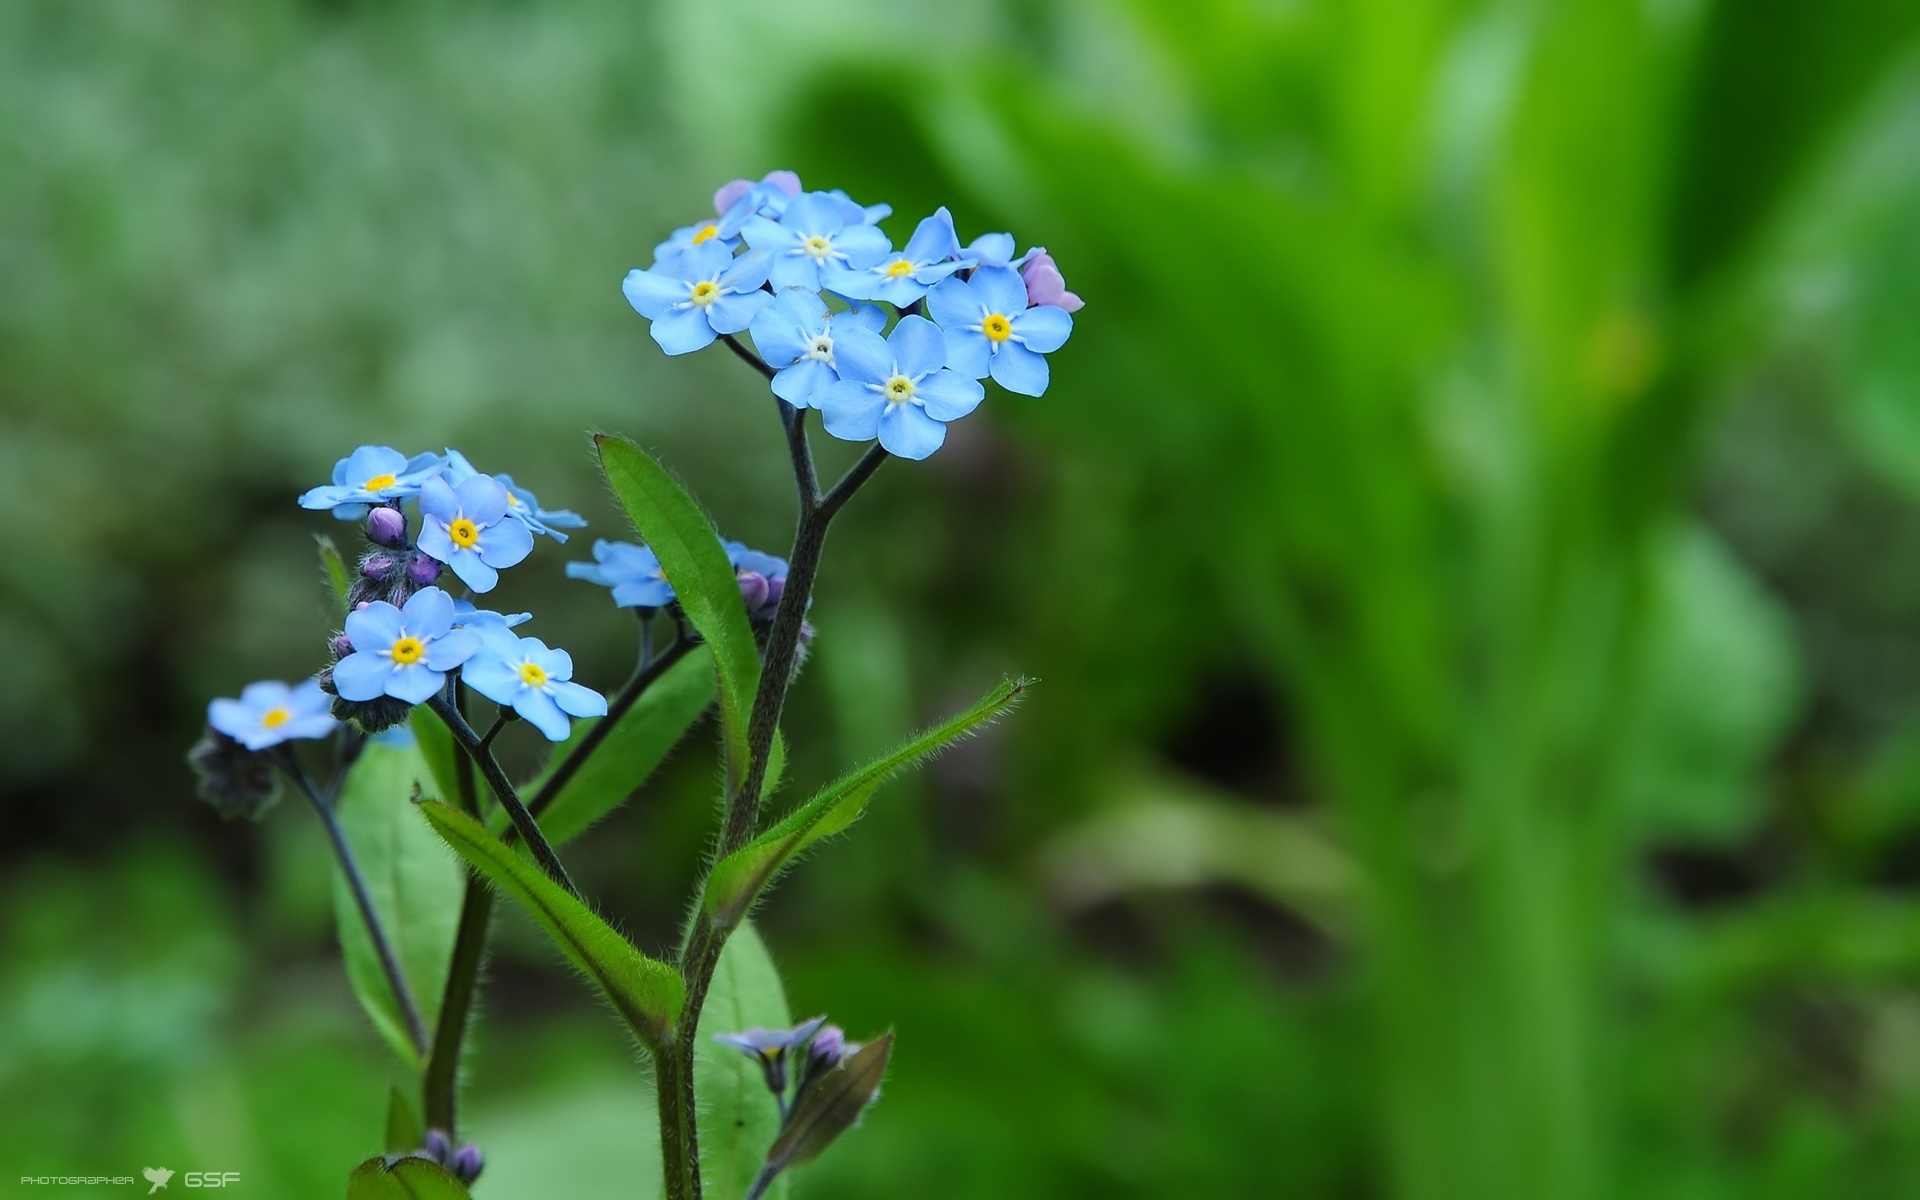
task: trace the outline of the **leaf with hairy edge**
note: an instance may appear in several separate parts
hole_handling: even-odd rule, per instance
[[[713,1042],[714,1035],[755,1028],[780,1028],[792,1023],[781,980],[763,942],[750,922],[745,922],[728,940],[717,965],[703,1009],[694,1047],[696,1088],[699,1099],[699,1144],[703,1182],[708,1194],[729,1198],[744,1195],[780,1125],[779,1114],[757,1063],[734,1049]]]
[[[768,884],[801,849],[845,829],[859,814],[875,791],[888,777],[938,752],[1014,706],[1030,683],[1023,679],[1005,681],[970,709],[912,738],[892,752],[833,782],[745,847],[715,865],[704,890],[703,907],[715,924],[725,929],[742,919]]]
[[[422,1158],[402,1157],[394,1159],[376,1158],[366,1160],[350,1175],[346,1200],[468,1200],[470,1192],[457,1178],[440,1165]]]
[[[408,724],[432,777],[432,793],[438,798],[456,802],[459,797],[457,770],[458,752],[451,732],[439,716],[424,704],[413,707]]]
[[[760,658],[733,569],[716,530],[695,501],[656,460],[629,440],[598,434],[595,439],[605,477],[643,540],[654,551],[684,613],[712,651],[718,682],[724,732],[732,774],[736,779],[748,760],[747,722],[760,675]]]
[[[684,984],[677,972],[665,963],[645,956],[594,912],[516,854],[472,818],[442,803],[427,801],[418,806],[438,834],[476,870],[522,904],[568,956],[604,992],[643,1043],[656,1049],[666,1044],[684,1001]]]
[[[434,786],[418,747],[381,740],[367,744],[351,769],[336,807],[336,817],[361,869],[372,903],[382,922],[428,1030],[432,1028],[448,970],[464,889],[463,872],[449,859],[430,831],[422,828],[409,801],[417,786]],[[336,867],[334,889],[336,921],[349,981],[374,1025],[409,1067],[419,1067],[418,1053],[351,890]]]
[[[697,647],[652,682],[540,815],[541,830],[557,846],[578,835],[628,798],[650,776],[715,700],[715,681],[707,647]],[[599,720],[575,721],[572,736],[554,749],[549,769],[522,789],[522,795],[532,795]]]
[[[351,575],[336,545],[330,536],[318,533],[315,537],[324,576],[341,611],[345,611],[351,580]]]

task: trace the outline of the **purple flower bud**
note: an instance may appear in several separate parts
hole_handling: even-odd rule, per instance
[[[449,1164],[449,1169],[464,1184],[472,1184],[484,1170],[484,1158],[478,1147],[471,1143],[461,1145],[454,1153]]]
[[[438,1129],[428,1129],[424,1135],[420,1150],[422,1155],[443,1165],[447,1163],[452,1153],[452,1145],[447,1133]]]
[[[765,603],[770,607],[777,606],[783,594],[786,583],[786,576],[782,575],[768,578],[768,589]]]
[[[413,557],[408,566],[407,573],[409,579],[416,587],[427,587],[437,580],[441,570],[440,564],[433,559],[422,554],[418,554]]]
[[[767,603],[769,594],[769,581],[764,575],[753,571],[742,571],[736,576],[745,606],[750,615],[758,615],[760,611]]]
[[[390,548],[400,548],[406,545],[407,524],[405,516],[397,508],[382,506],[374,508],[367,518],[366,536],[372,543]]]
[[[1051,256],[1042,248],[1034,249],[1021,269],[1021,276],[1026,285],[1030,302],[1035,305],[1053,305],[1072,313],[1083,307],[1085,301],[1066,289],[1063,276]]]
[[[395,570],[395,560],[387,554],[371,553],[362,558],[359,566],[360,574],[366,578],[378,581],[387,579]]]
[[[809,1050],[810,1058],[826,1066],[830,1067],[838,1063],[848,1051],[844,1031],[836,1025],[826,1025],[814,1036]]]
[[[333,637],[331,641],[331,647],[336,658],[344,658],[354,653],[355,649],[351,641],[345,634],[341,633]]]

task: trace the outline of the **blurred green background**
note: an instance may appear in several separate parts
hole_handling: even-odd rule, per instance
[[[897,208],[891,234],[947,202],[965,238],[998,227],[1050,248],[1087,304],[1042,400],[998,393],[926,464],[891,463],[835,531],[814,612],[817,648],[789,709],[797,788],[969,699],[1006,669],[1044,681],[1018,716],[887,794],[860,827],[785,883],[761,919],[797,1010],[901,1038],[885,1096],[858,1132],[796,1180],[797,1197],[1230,1196],[1693,1200],[1920,1195],[1920,7],[1907,0],[1092,0],[569,3],[338,0],[15,0],[0,6],[0,1092],[0,1175],[241,1169],[246,1197],[335,1196],[350,1164],[377,1150],[389,1068],[336,960],[324,841],[307,811],[286,803],[259,826],[225,825],[195,799],[183,759],[208,697],[316,667],[330,622],[311,537],[353,532],[291,502],[356,443],[455,447],[593,519],[585,539],[540,549],[498,592],[606,688],[629,666],[631,623],[559,566],[622,527],[591,468],[586,430],[627,432],[670,461],[732,536],[777,549],[791,530],[790,479],[762,386],[724,353],[664,360],[616,284],[726,179],[779,167]],[[498,934],[466,1094],[490,1166],[480,1198],[643,1196],[644,1083],[614,1022],[528,925]],[[591,893],[647,946],[667,944],[707,833],[715,759],[707,729],[571,858]]]

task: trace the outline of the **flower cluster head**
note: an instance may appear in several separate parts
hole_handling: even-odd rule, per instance
[[[571,680],[573,665],[567,651],[549,648],[537,638],[518,638],[504,627],[488,627],[479,631],[479,648],[465,664],[461,674],[467,685],[505,709],[510,708],[555,743],[567,738],[570,728],[569,717],[598,717],[608,713],[605,697]]]
[[[922,460],[943,445],[946,425],[978,407],[988,377],[1010,392],[1039,397],[1050,383],[1046,357],[1066,343],[1082,299],[1067,289],[1058,265],[1043,247],[1016,256],[1011,234],[990,232],[963,245],[945,207],[920,221],[898,249],[878,224],[892,212],[887,205],[863,206],[840,191],[804,191],[798,177],[782,170],[755,182],[734,180],[714,194],[715,216],[681,227],[656,248],[653,267],[629,271],[622,288],[632,307],[652,322],[652,335],[668,354],[684,354],[746,331],[772,374],[772,391],[794,408],[819,408],[828,433],[852,441],[876,440],[893,455]]]
[[[360,703],[387,696],[410,705],[425,702],[444,686],[447,673],[462,665],[479,650],[481,634],[476,628],[456,627],[453,597],[436,586],[417,591],[402,608],[383,601],[373,601],[347,615],[344,634],[351,651],[332,666],[331,681],[340,699]]]
[[[237,699],[221,698],[209,702],[207,725],[250,751],[261,751],[289,740],[322,738],[331,735],[338,724],[328,711],[332,700],[314,679],[295,685],[269,680],[247,685]]]

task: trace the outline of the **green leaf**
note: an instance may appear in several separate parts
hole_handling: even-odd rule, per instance
[[[390,1088],[384,1138],[384,1145],[388,1153],[405,1153],[419,1147],[424,1139],[425,1129],[424,1119],[418,1105],[407,1091],[396,1085]]]
[[[315,536],[324,576],[341,610],[345,611],[351,579],[351,575],[336,545],[329,535],[320,534]]]
[[[350,1176],[346,1200],[467,1200],[471,1193],[446,1169],[426,1159],[406,1157],[392,1160],[374,1158],[364,1161]]]
[[[767,1153],[767,1165],[776,1171],[810,1162],[824,1152],[840,1135],[853,1126],[876,1097],[889,1060],[894,1034],[889,1031],[841,1061],[798,1099],[793,1117]]]
[[[419,806],[435,831],[480,873],[523,905],[576,965],[581,968],[606,995],[644,1044],[658,1048],[668,1039],[684,999],[684,983],[671,966],[644,955],[589,908],[512,851],[474,819],[444,804],[428,801]]]
[[[416,817],[410,799],[416,786],[432,787],[428,766],[417,748],[376,742],[367,745],[349,773],[335,813],[358,862],[368,890],[428,1029],[432,1028],[446,976],[464,888],[463,873]],[[334,890],[336,919],[349,979],[375,1027],[411,1068],[420,1066],[417,1052],[345,876],[336,868]]]
[[[540,815],[540,827],[552,844],[559,845],[582,832],[627,799],[646,780],[715,700],[715,681],[707,647],[697,647],[654,680]],[[553,771],[599,721],[575,721],[571,737],[555,748],[549,769],[521,790],[523,795],[533,796]]]
[[[781,980],[761,938],[750,923],[744,923],[729,939],[719,959],[702,1014],[694,1048],[696,1089],[700,1100],[699,1139],[702,1177],[707,1193],[721,1198],[744,1195],[780,1126],[775,1098],[768,1093],[760,1067],[747,1056],[713,1041],[714,1035],[754,1028],[779,1028],[792,1023]]]
[[[833,782],[745,847],[718,863],[708,878],[704,893],[704,909],[719,927],[728,927],[743,918],[759,895],[797,853],[820,840],[843,830],[856,819],[878,787],[894,774],[933,755],[1014,706],[1030,683],[1023,679],[1005,681],[970,709],[912,738],[887,755]]]
[[[655,459],[628,440],[608,435],[595,436],[604,474],[643,540],[654,551],[686,617],[712,650],[718,682],[725,740],[734,777],[743,772],[747,759],[747,724],[760,673],[760,659],[734,573],[716,530],[694,500]]]
[[[435,785],[429,790],[438,798],[452,802],[459,802],[459,786],[457,776],[458,752],[451,732],[441,718],[425,704],[414,706],[408,722]]]

